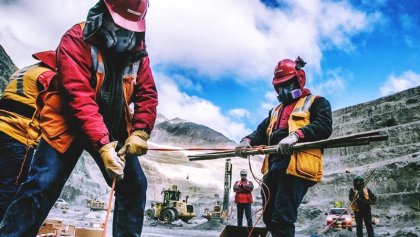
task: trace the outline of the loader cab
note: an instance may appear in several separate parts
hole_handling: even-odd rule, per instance
[[[181,192],[178,190],[176,185],[173,185],[172,189],[163,190],[162,193],[163,199],[163,203],[165,206],[169,205],[171,201],[179,201],[181,196]]]

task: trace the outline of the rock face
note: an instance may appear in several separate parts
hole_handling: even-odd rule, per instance
[[[373,206],[373,215],[381,220],[382,226],[396,229],[413,226],[411,222],[419,219],[420,179],[420,86],[372,101],[341,109],[333,112],[333,136],[340,136],[348,134],[375,130],[389,135],[389,140],[385,142],[375,142],[366,146],[339,148],[325,150],[324,156],[325,160],[324,166],[325,174],[322,182],[311,188],[305,198],[303,208],[308,208],[315,204],[324,212],[332,205],[333,201],[344,201],[348,204],[348,193],[352,185],[352,180],[358,175],[365,177],[371,172],[375,171],[372,181],[367,185],[379,198],[377,204]],[[351,172],[345,174],[346,169]],[[414,231],[420,232],[419,228]],[[306,217],[302,216],[301,221]],[[391,230],[386,233],[393,233]]]
[[[9,78],[13,73],[15,71],[18,69],[10,58],[5,51],[1,45],[0,46],[0,97],[7,84]]]

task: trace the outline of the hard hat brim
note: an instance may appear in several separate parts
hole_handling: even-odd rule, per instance
[[[146,29],[145,19],[143,18],[144,19],[139,18],[138,20],[133,21],[126,18],[122,16],[116,12],[109,10],[111,16],[115,24],[125,29],[136,32],[144,32]],[[106,1],[104,1],[108,9],[111,9],[112,6]]]

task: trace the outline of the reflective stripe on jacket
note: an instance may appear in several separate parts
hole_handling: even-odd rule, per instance
[[[252,182],[250,181],[236,181],[234,184],[233,189],[236,194],[235,195],[235,203],[244,203],[249,204],[253,203],[253,200],[252,191],[254,187]]]
[[[87,140],[89,146],[97,150],[110,141],[108,130],[100,113],[98,104],[96,100],[106,72],[104,67],[101,53],[93,44],[84,40],[83,28],[85,24],[81,23],[74,26],[68,31],[63,36],[57,50],[57,76],[47,91],[40,96],[38,106],[42,108],[40,115],[40,126],[43,132],[42,137],[59,152],[64,153],[68,148],[77,134],[82,134]],[[150,66],[149,58],[146,56],[135,62],[130,62],[124,70],[123,85],[125,106],[124,110],[128,134],[135,130],[143,130],[150,133],[153,128],[156,117],[157,93]],[[133,52],[136,52],[145,48],[143,41]],[[134,102],[134,114],[133,116],[128,105]],[[136,63],[141,66],[136,67]]]
[[[21,69],[17,71],[11,76],[0,100],[0,130],[14,139],[30,147],[35,147],[38,143],[40,139],[40,131],[38,126],[39,124],[36,112],[36,99],[40,91],[47,87],[55,73],[55,51],[45,51],[33,55],[34,58],[42,60],[41,62]]]

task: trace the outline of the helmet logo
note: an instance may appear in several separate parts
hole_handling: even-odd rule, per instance
[[[139,16],[143,15],[139,12],[137,12],[131,9],[127,9],[127,13],[128,12],[135,15]]]

